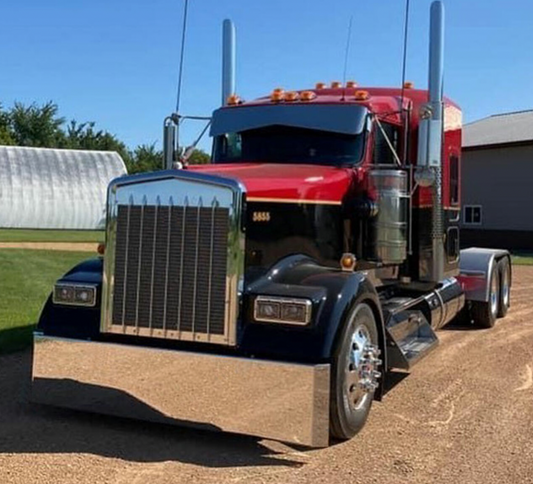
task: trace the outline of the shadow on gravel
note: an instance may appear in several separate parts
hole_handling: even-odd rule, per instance
[[[209,467],[279,466],[300,467],[302,462],[289,459],[285,453],[283,459],[276,458],[279,453],[264,446],[257,438],[156,424],[46,407],[27,403],[28,385],[31,375],[31,351],[26,351],[9,355],[0,356],[0,453],[86,453],[136,462],[176,461]]]
[[[400,384],[403,380],[409,376],[409,372],[395,371],[390,371],[386,376],[384,390],[383,394],[386,395],[390,391]]]

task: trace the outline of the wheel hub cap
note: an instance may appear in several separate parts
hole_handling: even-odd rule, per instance
[[[366,397],[377,389],[379,384],[378,381],[382,374],[377,370],[383,362],[379,359],[380,353],[379,348],[372,344],[370,336],[365,326],[359,326],[354,332],[352,338],[352,342],[347,371],[347,392],[350,403],[353,407],[358,408]]]

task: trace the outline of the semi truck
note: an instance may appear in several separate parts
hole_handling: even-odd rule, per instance
[[[233,90],[234,37],[230,23],[225,46],[224,104],[210,118],[210,134],[213,139],[212,164],[188,167],[185,159],[178,159],[173,128],[181,121],[176,114],[165,123],[166,170],[114,179],[108,190],[105,254],[79,264],[58,280],[42,312],[35,335],[31,398],[34,402],[123,417],[239,433],[315,447],[351,438],[363,428],[374,400],[382,400],[391,372],[408,371],[438,345],[437,330],[456,319],[474,328],[491,328],[510,306],[511,262],[507,250],[460,248],[462,112],[458,105],[443,95],[444,7],[439,0],[431,5],[429,89],[415,89],[410,83],[397,87],[358,87],[355,82],[317,84],[314,88],[292,91],[277,89],[257,100],[243,101]]]

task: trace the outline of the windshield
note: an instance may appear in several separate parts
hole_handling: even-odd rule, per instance
[[[334,165],[347,165],[360,162],[363,155],[368,110],[364,107],[354,104],[300,104],[275,104],[242,106],[218,109],[213,114],[210,134],[214,139],[214,163],[253,162],[282,163],[310,163]]]
[[[346,134],[283,126],[272,126],[263,128],[222,135],[215,138],[214,163],[256,162],[277,163],[300,163],[336,165],[342,165],[359,163],[363,156],[365,134]]]

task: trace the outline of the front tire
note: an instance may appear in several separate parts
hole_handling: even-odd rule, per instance
[[[366,303],[360,303],[354,307],[348,317],[335,351],[332,369],[332,380],[330,414],[330,433],[332,438],[338,440],[349,440],[363,428],[371,408],[380,375],[377,369],[380,365],[378,343],[378,333],[375,317],[371,308]]]

